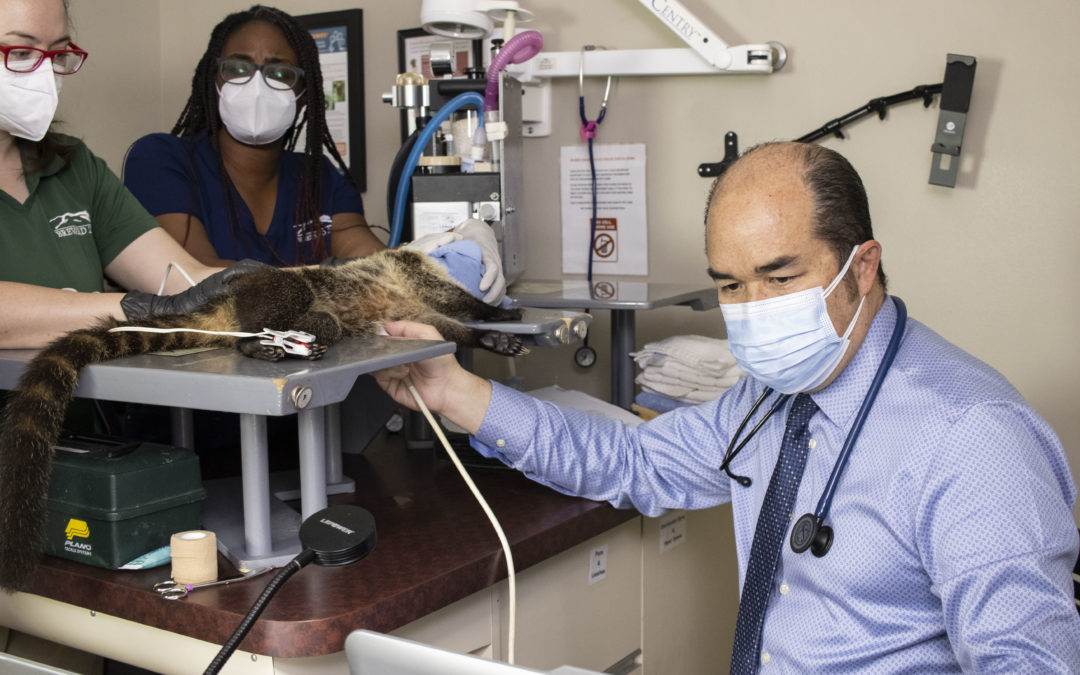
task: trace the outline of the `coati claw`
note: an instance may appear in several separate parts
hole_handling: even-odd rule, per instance
[[[501,355],[514,356],[522,356],[528,354],[529,350],[518,336],[511,334],[495,331],[492,331],[481,334],[479,341],[481,346],[488,350]]]
[[[319,360],[324,356],[328,349],[327,345],[316,343],[309,343],[309,353],[305,356],[301,357],[307,360]]]
[[[251,350],[247,355],[255,358],[271,362],[277,362],[283,359],[286,355],[285,350],[280,347],[264,345]]]

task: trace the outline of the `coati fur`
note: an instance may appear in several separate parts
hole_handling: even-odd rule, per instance
[[[443,267],[424,254],[405,249],[391,249],[335,267],[265,268],[234,277],[224,292],[190,315],[160,315],[130,323],[106,318],[93,327],[72,331],[43,348],[28,364],[8,402],[0,445],[0,587],[9,591],[22,588],[37,565],[42,548],[52,457],[67,407],[73,396],[81,371],[88,366],[116,358],[164,350],[200,347],[235,347],[248,356],[275,361],[285,356],[282,348],[261,345],[259,338],[241,338],[193,333],[110,332],[111,328],[127,325],[168,328],[179,327],[221,331],[261,332],[264,328],[303,331],[315,335],[317,343],[312,359],[343,338],[366,338],[379,334],[382,322],[406,319],[434,325],[445,338],[463,347],[481,347],[505,355],[520,355],[528,351],[517,336],[467,327],[458,320],[501,321],[520,319],[520,310],[503,309],[483,303],[454,282]]]

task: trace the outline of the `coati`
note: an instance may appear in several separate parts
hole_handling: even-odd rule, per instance
[[[28,364],[8,402],[0,445],[0,587],[11,591],[24,585],[40,558],[52,457],[66,409],[76,388],[80,372],[89,365],[124,356],[178,348],[235,346],[245,355],[275,361],[285,356],[281,347],[261,345],[259,338],[241,338],[192,333],[109,332],[116,326],[179,327],[224,331],[260,332],[264,329],[305,331],[317,337],[312,357],[319,358],[327,347],[344,338],[376,336],[382,322],[407,319],[434,325],[445,338],[463,347],[480,347],[505,355],[521,355],[528,351],[515,335],[466,327],[458,319],[501,321],[520,319],[521,311],[494,307],[476,299],[449,277],[443,267],[424,254],[401,248],[384,251],[334,267],[265,268],[234,277],[225,292],[189,315],[160,315],[134,323],[105,319],[93,327],[69,332],[40,351]]]

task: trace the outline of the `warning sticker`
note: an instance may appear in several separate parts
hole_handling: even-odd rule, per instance
[[[618,262],[617,218],[596,218],[595,231],[593,242],[593,251],[596,260],[601,260],[605,262]]]

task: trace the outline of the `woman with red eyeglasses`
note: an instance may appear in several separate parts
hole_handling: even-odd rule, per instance
[[[51,130],[63,79],[78,73],[88,55],[71,41],[66,0],[0,0],[0,272],[0,348],[40,347],[59,334],[97,322],[100,318],[135,319],[166,311],[188,312],[220,289],[225,279],[248,266],[238,265],[223,271],[199,263],[159,226],[100,159],[93,155],[81,141]],[[193,287],[179,273],[166,274],[169,263],[178,263],[199,284]],[[106,292],[106,278],[127,292]]]

